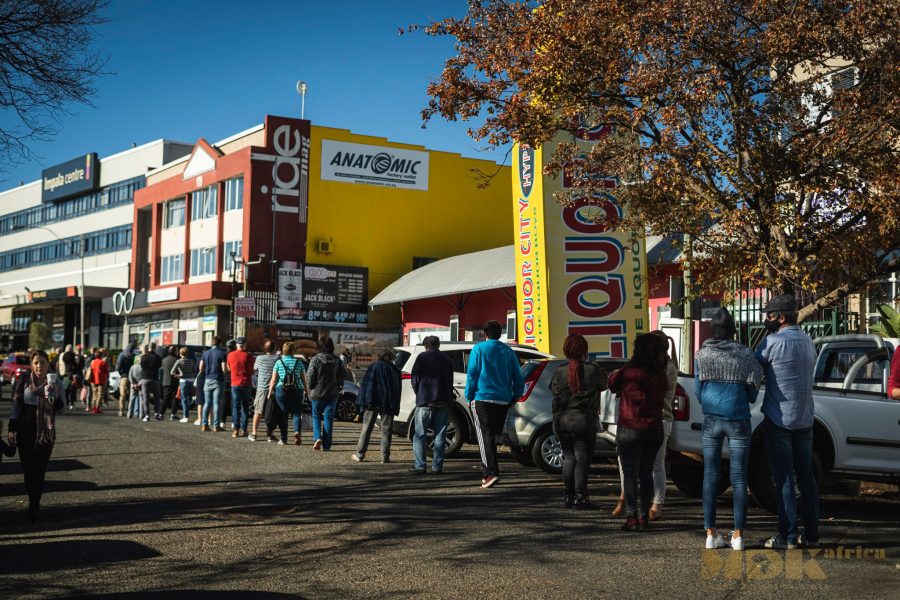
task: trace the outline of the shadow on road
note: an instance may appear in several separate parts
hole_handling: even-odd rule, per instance
[[[60,541],[17,544],[4,544],[3,549],[6,559],[0,562],[0,574],[44,573],[84,567],[92,567],[106,563],[147,559],[161,556],[155,550],[136,542],[124,540],[103,540]]]

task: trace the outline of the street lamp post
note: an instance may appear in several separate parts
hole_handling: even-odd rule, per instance
[[[231,251],[230,254],[232,262],[231,267],[232,292],[231,315],[231,330],[233,339],[237,337],[236,325],[237,325],[235,308],[236,300],[235,288],[237,267],[240,265],[243,282],[243,290],[245,297],[248,290],[248,276],[247,267],[262,263],[267,254],[259,252],[257,261],[244,261],[242,257],[238,257],[236,251]]]

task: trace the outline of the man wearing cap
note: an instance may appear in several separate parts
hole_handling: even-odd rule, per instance
[[[794,549],[801,545],[814,548],[819,546],[819,509],[818,490],[813,471],[812,451],[814,406],[812,393],[816,355],[815,347],[811,339],[797,324],[798,316],[796,301],[793,295],[781,295],[772,298],[762,311],[767,315],[763,325],[769,331],[756,350],[756,357],[765,370],[765,391],[762,411],[765,417],[763,429],[769,463],[774,483],[778,509],[778,533],[766,542],[766,548]],[[795,495],[795,481],[800,490],[799,508],[804,524],[804,534],[798,534]]]
[[[252,394],[252,375],[254,368],[254,357],[245,350],[245,338],[239,337],[235,339],[236,349],[228,354],[225,365],[225,370],[230,373],[231,385],[233,430],[232,437],[247,437],[247,432],[250,402]]]

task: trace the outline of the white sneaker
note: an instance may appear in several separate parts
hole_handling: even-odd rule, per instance
[[[247,440],[253,442],[255,442],[257,438],[256,439],[256,435],[252,434],[250,434],[247,436]]]
[[[143,422],[148,422],[149,420],[149,416],[144,416],[142,419]]]
[[[201,419],[197,419],[192,425],[199,426],[203,423],[201,423]]]
[[[721,534],[717,533],[715,537],[707,535],[705,547],[707,549],[716,549],[725,547],[727,544]]]
[[[185,417],[184,417],[179,420],[180,423],[185,423],[189,422],[189,419]]]
[[[733,550],[738,551],[744,551],[744,542],[743,537],[734,537],[734,532],[732,532],[731,537],[731,546]]]

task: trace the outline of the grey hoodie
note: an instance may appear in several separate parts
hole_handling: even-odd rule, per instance
[[[314,400],[324,400],[336,399],[340,392],[347,374],[342,362],[332,353],[319,353],[314,356],[310,362],[308,374],[309,397]]]

